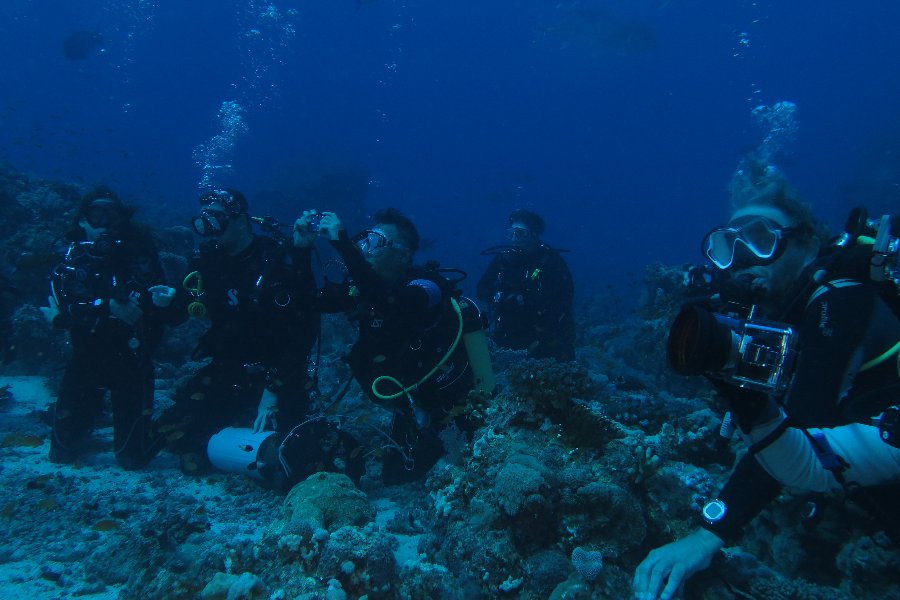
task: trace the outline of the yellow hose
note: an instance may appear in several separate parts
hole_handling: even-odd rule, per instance
[[[390,400],[398,397],[402,395],[409,395],[409,392],[428,380],[448,359],[452,354],[456,348],[462,336],[464,325],[463,315],[459,306],[455,299],[451,298],[452,305],[459,319],[459,328],[456,338],[447,352],[444,356],[435,366],[432,370],[416,383],[408,387],[404,388],[403,384],[398,380],[390,376],[381,376],[375,379],[372,384],[372,391],[375,396],[382,400]],[[392,395],[383,395],[378,392],[376,388],[377,384],[382,380],[386,380],[396,384],[400,391]]]

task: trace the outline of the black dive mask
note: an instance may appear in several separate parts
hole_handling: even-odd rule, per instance
[[[202,237],[218,237],[227,229],[229,221],[229,216],[226,212],[208,208],[201,209],[200,215],[192,219],[192,225],[195,232]]]

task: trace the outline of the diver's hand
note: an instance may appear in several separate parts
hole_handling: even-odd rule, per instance
[[[708,567],[715,553],[723,547],[724,543],[719,537],[703,528],[700,528],[685,538],[653,550],[639,566],[636,571],[633,583],[633,588],[636,600],[670,600],[680,593],[686,580],[699,571]]]
[[[52,295],[47,298],[49,307],[40,307],[40,310],[42,313],[46,322],[52,326],[55,317],[60,314],[59,306],[56,300]]]
[[[263,392],[258,409],[258,413],[252,429],[253,434],[259,433],[266,430],[267,423],[275,411],[277,403],[277,396],[266,388]]]
[[[331,212],[323,212],[322,215],[324,215],[319,227],[319,234],[328,239],[334,241],[339,240],[339,232],[344,229],[344,227],[335,213]]]
[[[162,308],[167,308],[175,297],[176,293],[176,289],[162,285],[158,285],[149,288],[148,290],[151,294],[152,303],[156,306]]]
[[[109,304],[110,308],[110,313],[115,317],[130,325],[134,325],[142,316],[142,311],[138,305],[138,293],[132,292],[127,303],[120,303],[114,299],[111,299]]]
[[[309,231],[309,226],[312,216],[317,214],[315,210],[304,211],[302,217],[295,221],[293,229],[293,242],[295,247],[302,248],[308,248],[313,246],[318,232],[316,231]]]

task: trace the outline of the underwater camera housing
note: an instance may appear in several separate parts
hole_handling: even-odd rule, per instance
[[[739,386],[781,396],[788,388],[797,354],[797,332],[787,325],[753,317],[753,309],[746,319],[731,313],[714,313],[697,306],[685,306],[677,316],[670,331],[667,343],[667,361],[675,373],[686,376],[703,374]]]

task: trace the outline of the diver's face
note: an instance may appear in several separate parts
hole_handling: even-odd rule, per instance
[[[235,220],[228,217],[228,212],[224,206],[217,202],[212,202],[207,204],[202,205],[201,213],[207,212],[212,216],[216,217],[216,220],[222,227],[218,234],[209,237],[221,240],[228,237],[229,233],[233,233],[238,228],[233,226]]]
[[[411,263],[412,252],[404,247],[397,247],[392,244],[404,245],[398,231],[395,226],[388,224],[377,224],[373,231],[381,234],[387,242],[386,246],[373,248],[365,253],[366,260],[382,278],[391,281],[400,276]]]
[[[525,252],[530,252],[535,250],[540,245],[540,241],[537,235],[527,227],[524,223],[516,221],[511,224],[507,231],[507,236],[513,247],[517,248]]]
[[[751,275],[755,278],[754,283],[766,289],[766,303],[776,303],[781,301],[808,264],[814,259],[818,252],[818,242],[805,244],[798,237],[783,240],[786,245],[784,252],[778,259],[767,265],[757,265],[744,268],[732,268],[728,270],[730,276]],[[736,211],[731,217],[729,224],[745,216],[760,216],[765,217],[784,227],[797,225],[781,210],[766,206],[751,206]]]

